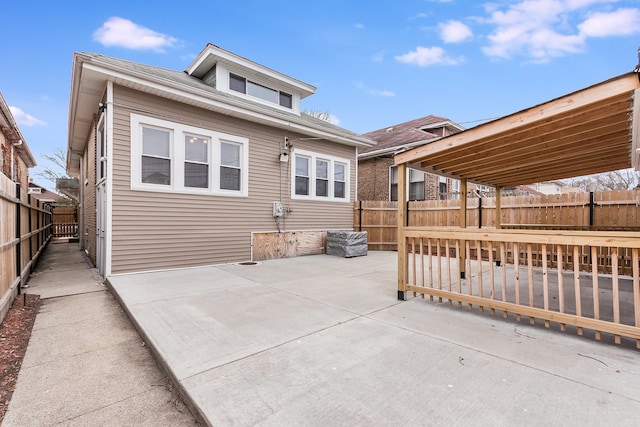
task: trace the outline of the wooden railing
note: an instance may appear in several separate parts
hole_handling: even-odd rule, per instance
[[[475,197],[467,199],[466,222],[468,228],[495,228],[498,223],[502,226],[537,229],[546,228],[571,228],[576,230],[603,231],[640,231],[640,190],[623,190],[589,193],[574,193],[540,196],[502,196],[500,212],[498,219],[495,198],[480,198]],[[369,250],[397,250],[397,202],[381,201],[355,201],[354,206],[354,229],[358,231],[369,231]],[[407,226],[440,227],[454,227],[460,224],[460,200],[431,200],[429,201],[410,201],[405,205]]]
[[[398,292],[400,299],[405,298],[407,292],[453,303],[492,312],[501,311],[506,318],[511,313],[517,320],[526,315],[532,324],[540,318],[548,328],[552,322],[564,330],[570,324],[581,336],[585,328],[594,331],[595,338],[599,340],[602,332],[612,334],[617,344],[623,336],[636,340],[636,346],[640,349],[640,232],[569,231],[555,230],[516,230],[404,227],[404,248],[399,246],[399,270]],[[608,267],[602,266],[602,253],[607,253]],[[586,249],[589,255],[587,261],[582,255]],[[588,273],[584,272],[584,264],[588,265]]]
[[[52,226],[52,233],[53,237],[60,238],[68,238],[77,237],[78,235],[77,233],[78,227],[77,223],[54,223]]]

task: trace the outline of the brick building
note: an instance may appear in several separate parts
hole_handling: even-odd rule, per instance
[[[29,179],[28,177],[29,173],[28,168],[36,166],[36,162],[20,131],[10,110],[1,93],[0,94],[0,172],[15,182],[19,183],[22,189],[27,190]]]
[[[377,142],[376,146],[360,150],[358,156],[358,200],[397,200],[397,170],[393,165],[393,157],[395,153],[418,146],[423,145],[464,130],[461,126],[446,118],[432,115],[373,131],[362,135]],[[408,200],[431,200],[455,198],[459,197],[459,181],[454,179],[440,176],[409,168],[408,187]]]

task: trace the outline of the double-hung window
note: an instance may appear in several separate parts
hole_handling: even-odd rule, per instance
[[[407,200],[425,200],[425,174],[424,172],[408,168],[407,170],[408,186]],[[390,169],[390,201],[398,201],[398,170],[397,166],[392,166]]]
[[[295,158],[295,195],[304,196],[310,196],[311,194],[309,182],[310,172],[310,160],[308,156],[296,155]]]
[[[295,149],[293,157],[294,164],[292,170],[292,199],[306,199],[349,202],[349,161],[346,159],[323,155],[303,150]]]
[[[172,130],[160,128],[149,125],[150,126],[142,126],[140,130],[142,134],[141,173],[141,182],[147,184],[171,185],[171,160]]]
[[[209,147],[211,143],[211,139],[207,137],[186,134],[184,137],[185,157],[184,172],[184,183],[185,187],[200,188],[209,188]]]
[[[329,197],[329,161],[322,159],[316,159],[316,196],[321,197]]]
[[[220,146],[221,157],[220,168],[220,186],[222,190],[240,191],[242,182],[242,170],[241,166],[242,162],[241,158],[242,146],[239,144],[231,142],[221,141]]]
[[[131,186],[133,190],[201,194],[241,196],[248,196],[248,139],[218,132],[131,113]]]
[[[425,200],[425,173],[414,169],[409,169],[409,200]]]

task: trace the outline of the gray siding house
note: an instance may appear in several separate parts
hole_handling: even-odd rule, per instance
[[[327,229],[352,229],[358,149],[373,146],[372,140],[300,112],[300,101],[314,93],[316,88],[209,43],[185,71],[175,71],[91,53],[75,53],[73,58],[67,161],[67,173],[80,179],[80,244],[103,275],[177,268],[322,253]]]

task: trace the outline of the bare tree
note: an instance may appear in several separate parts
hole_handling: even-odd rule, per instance
[[[48,160],[52,164],[46,166],[35,174],[49,181],[55,184],[57,178],[69,178],[65,171],[66,169],[66,156],[64,151],[58,147],[53,154],[40,153],[42,157]]]
[[[302,113],[319,119],[327,122],[333,124],[337,124],[337,120],[329,111],[315,110],[304,110]]]
[[[567,181],[568,185],[579,188],[585,191],[626,190],[640,187],[640,172],[630,169],[620,170],[574,178]]]

